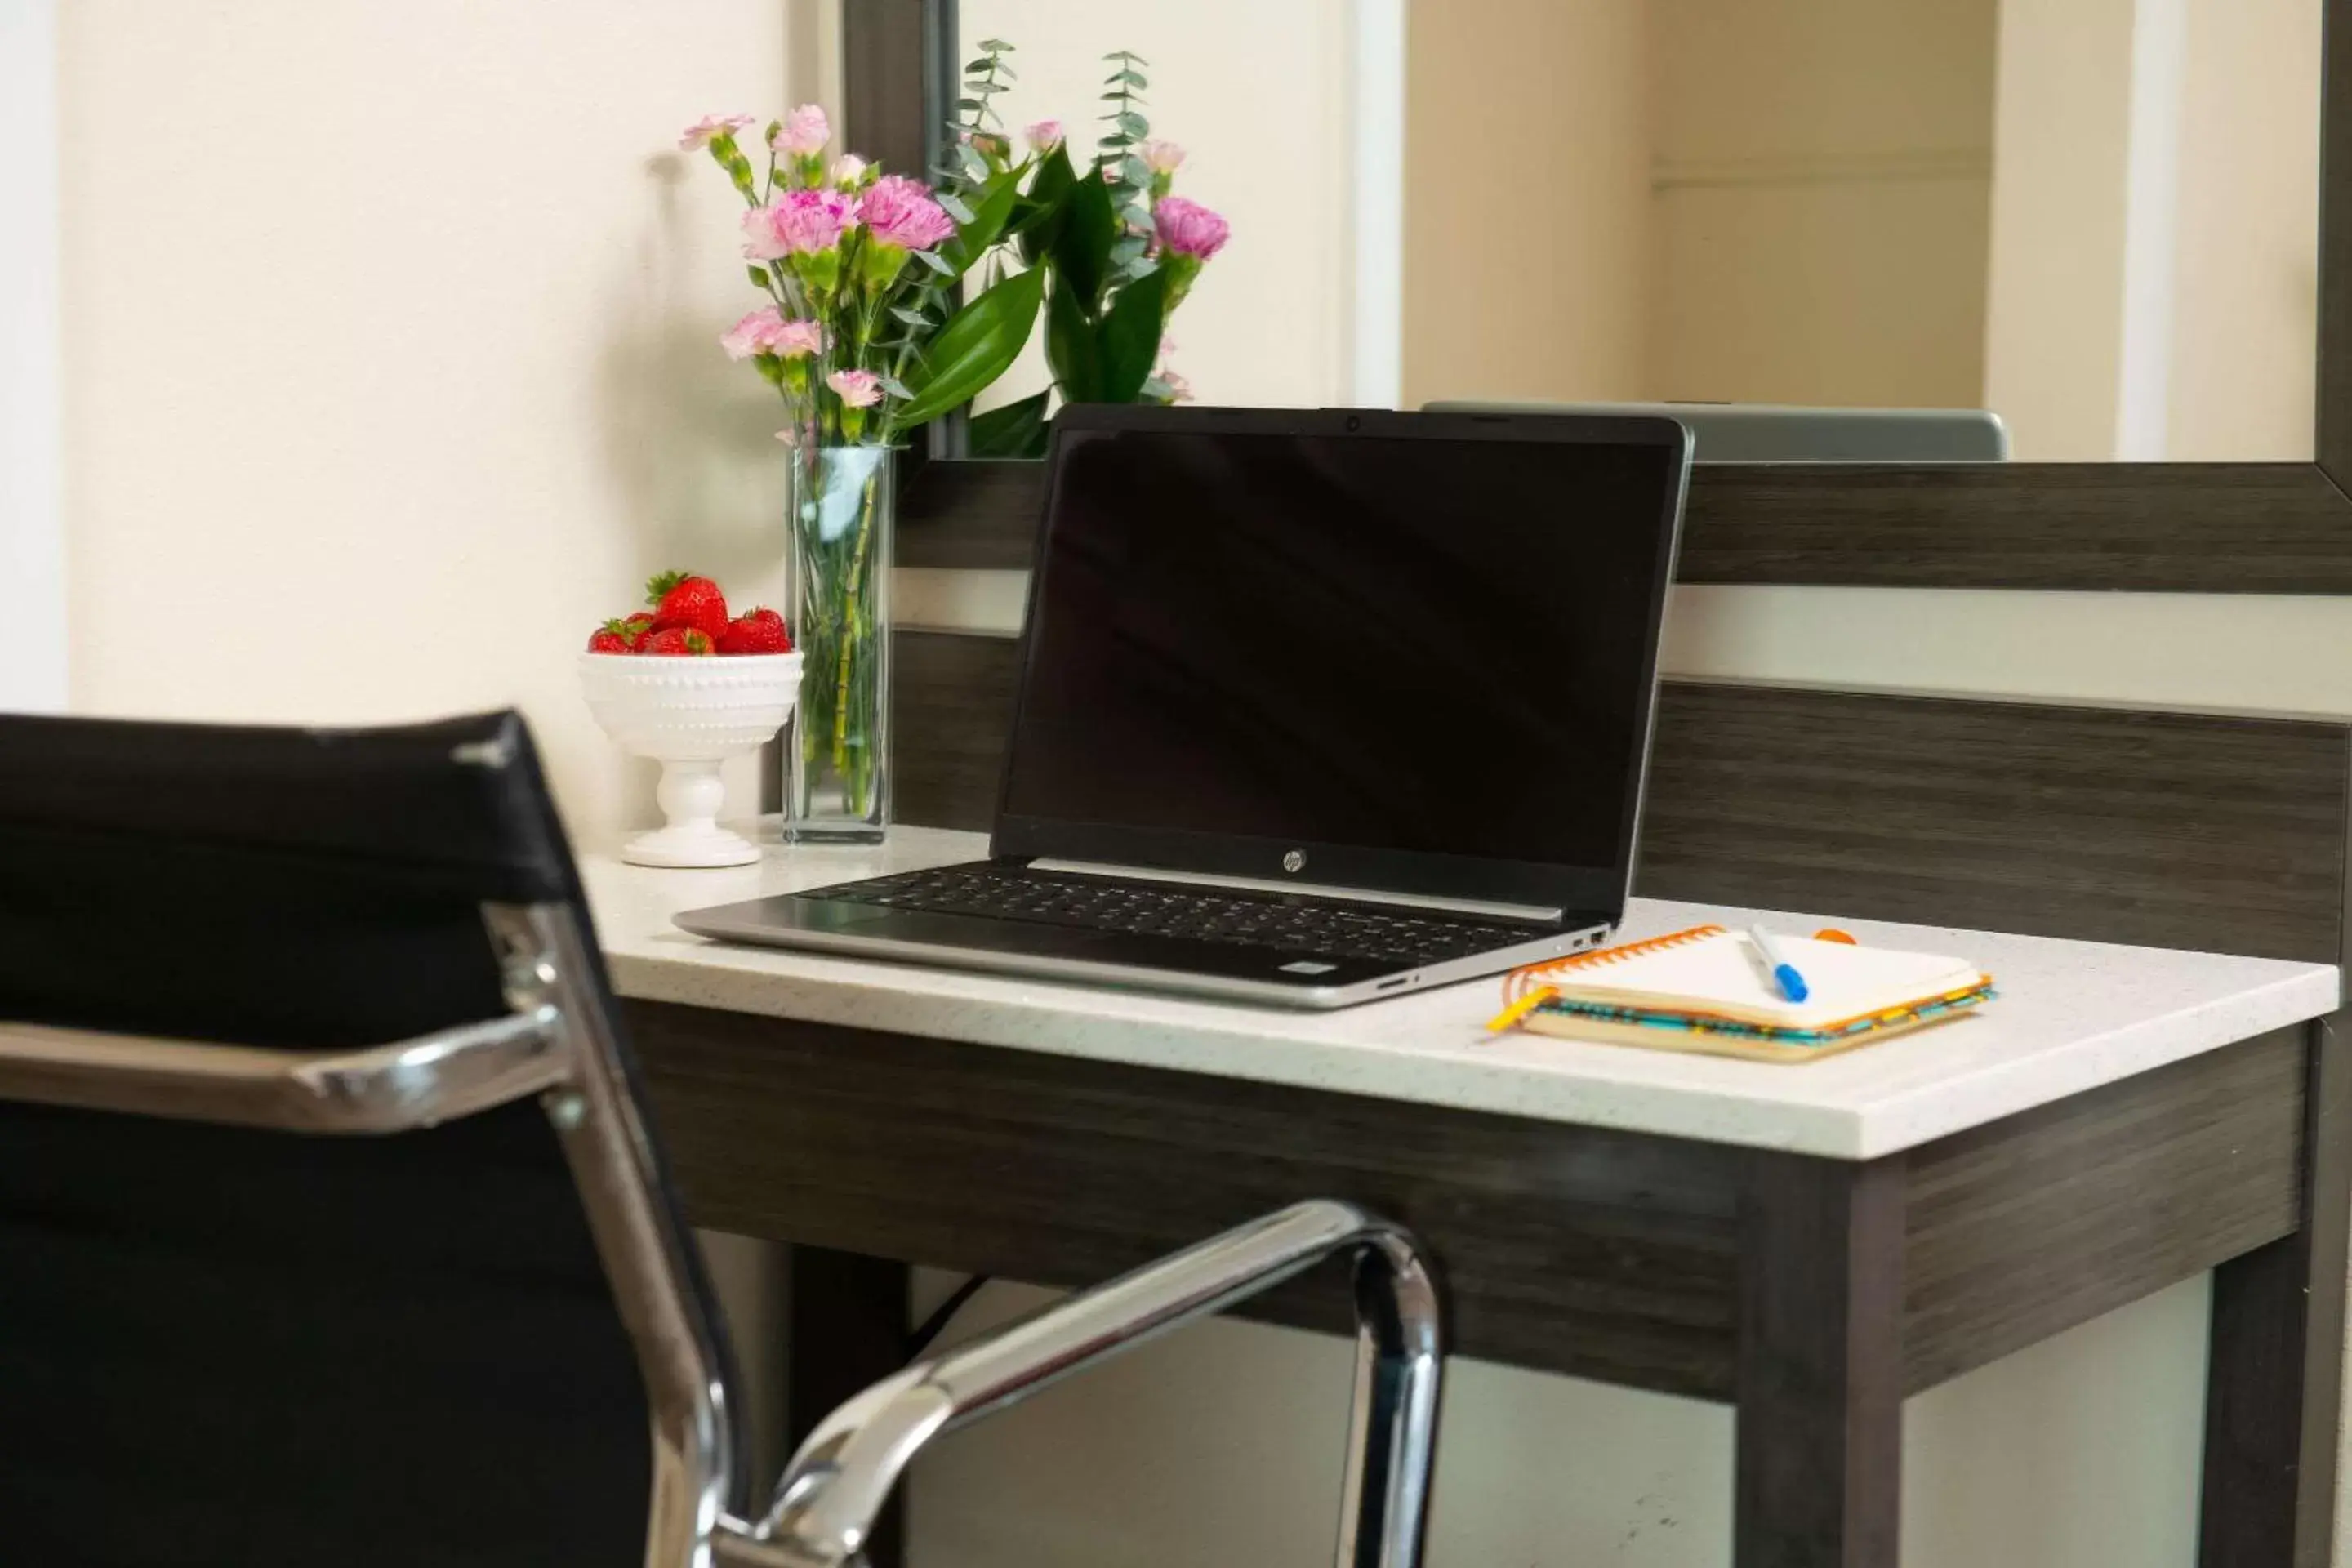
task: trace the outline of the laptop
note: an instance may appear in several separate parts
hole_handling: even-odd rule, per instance
[[[1656,662],[1689,463],[1685,431],[1664,418],[1075,405],[1057,417],[1007,754],[987,859],[691,911],[677,917],[686,931],[725,940],[1306,1008],[1335,1007],[1500,972],[1600,944],[1621,920],[1627,897],[1656,689]]]
[[[1725,403],[1559,403],[1444,400],[1424,405],[1430,411],[1648,415],[1676,419],[1692,432],[1695,462],[2003,462],[2009,458],[2009,437],[1999,416],[1989,410],[1812,406]]]

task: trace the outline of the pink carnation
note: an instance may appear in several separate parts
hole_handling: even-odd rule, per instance
[[[1160,200],[1154,208],[1153,215],[1160,244],[1170,253],[1192,257],[1203,261],[1213,258],[1227,242],[1230,228],[1225,219],[1209,208],[1183,197],[1169,196]]]
[[[721,344],[730,358],[738,361],[758,354],[772,354],[787,359],[821,351],[823,344],[823,332],[814,321],[784,319],[775,306],[769,306],[746,315],[721,337]]]
[[[843,227],[851,220],[853,205],[849,197],[835,190],[787,190],[768,206],[749,209],[740,222],[745,237],[743,254],[751,260],[773,260],[786,256],[824,251],[837,244]]]
[[[956,225],[921,182],[902,175],[885,175],[860,198],[856,215],[877,240],[908,250],[930,250],[956,234]]]
[[[703,149],[716,137],[722,134],[731,135],[754,122],[754,117],[747,114],[719,115],[707,115],[689,127],[681,134],[678,144],[680,151],[691,152]]]
[[[813,321],[795,320],[782,321],[767,351],[787,359],[821,353],[824,346],[824,334],[819,324]]]
[[[829,121],[822,106],[807,103],[793,110],[772,141],[772,146],[777,153],[794,157],[807,157],[820,153],[832,136]]]
[[[1048,153],[1065,143],[1066,132],[1062,121],[1057,119],[1045,119],[1027,126],[1024,134],[1032,152],[1041,156]]]
[[[1137,151],[1149,170],[1157,174],[1171,174],[1183,163],[1187,155],[1185,149],[1173,142],[1155,138],[1143,140]]]
[[[882,393],[878,376],[868,371],[850,369],[834,372],[826,377],[827,383],[845,406],[856,408],[870,407],[880,401]]]
[[[771,352],[774,336],[784,325],[779,310],[772,305],[745,315],[721,336],[720,343],[730,359],[740,361],[763,352]]]

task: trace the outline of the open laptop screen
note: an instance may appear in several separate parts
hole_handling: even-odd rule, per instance
[[[1685,467],[1682,431],[1665,420],[1077,409],[1064,416],[995,850],[1588,908],[1622,906],[1652,702],[1661,616]]]

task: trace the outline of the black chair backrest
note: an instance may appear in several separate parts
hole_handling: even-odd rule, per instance
[[[0,1100],[0,1560],[52,1568],[634,1568],[645,1559],[651,1459],[646,1389],[556,1135],[538,1101],[527,1100],[431,1129],[381,1137],[311,1136]],[[576,876],[523,723],[510,712],[390,731],[324,731],[0,717],[0,1021],[310,1050],[381,1044],[507,1012],[483,904],[568,905],[589,930]],[[726,1341],[688,1244],[691,1309],[722,1356]],[[600,962],[581,993],[611,1013]]]

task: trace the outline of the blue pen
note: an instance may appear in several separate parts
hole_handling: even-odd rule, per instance
[[[1748,931],[1749,937],[1787,1000],[1799,1003],[1803,1002],[1809,994],[1809,988],[1800,971],[1790,963],[1776,940],[1759,925],[1751,925]]]

